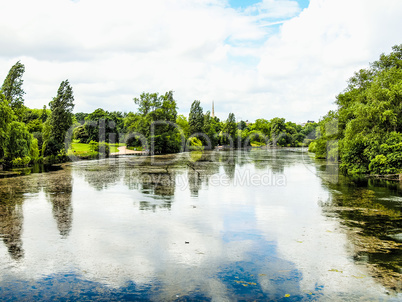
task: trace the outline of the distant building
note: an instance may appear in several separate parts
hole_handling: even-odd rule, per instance
[[[308,120],[306,123],[303,123],[297,124],[303,127],[306,125],[310,123],[316,123],[313,121]]]

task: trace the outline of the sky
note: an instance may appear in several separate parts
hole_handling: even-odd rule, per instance
[[[10,68],[19,60],[25,65],[24,83],[25,105],[31,108],[41,108],[53,99],[61,82],[68,79],[74,91],[75,103],[74,112],[91,112],[98,108],[125,112],[138,110],[132,99],[144,92],[163,94],[173,89],[179,114],[188,115],[193,100],[200,100],[205,112],[215,104],[215,115],[224,121],[230,112],[235,113],[237,119],[252,121],[259,118],[271,119],[278,116],[299,124],[311,120],[317,121],[330,110],[334,110],[336,96],[346,88],[348,79],[359,69],[369,67],[369,63],[378,59],[381,53],[390,53],[393,45],[402,44],[402,1],[398,0],[243,0],[149,0],[145,1],[115,0],[18,0],[10,1],[0,0],[2,9],[0,21],[0,83],[4,80]]]

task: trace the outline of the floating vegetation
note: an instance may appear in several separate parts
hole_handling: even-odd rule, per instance
[[[352,182],[347,180],[343,180],[335,184],[329,184],[332,194],[331,199],[326,203],[321,204],[327,216],[338,217],[349,240],[352,244],[352,251],[354,260],[365,264],[368,269],[370,275],[376,279],[390,291],[398,292],[402,292],[402,242],[398,240],[402,227],[402,219],[400,203],[396,202],[401,198],[395,198],[391,199],[382,197],[380,193],[373,190],[370,187],[359,182]],[[351,276],[355,278],[363,278],[367,276]],[[336,268],[329,271],[337,272]]]
[[[336,269],[329,269],[331,270],[327,270],[331,272],[336,272],[343,273],[343,271],[340,271]]]

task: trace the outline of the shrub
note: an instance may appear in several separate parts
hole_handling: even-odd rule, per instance
[[[28,166],[29,162],[30,164],[31,158],[28,156],[22,157],[24,158],[18,157],[16,158],[11,161],[12,165],[12,166],[17,167],[21,167]]]
[[[98,156],[108,157],[110,153],[110,148],[109,144],[105,142],[101,142],[99,143],[92,140],[89,144],[89,148],[91,153],[90,158]]]
[[[106,157],[108,157],[110,153],[110,147],[108,143],[104,142],[99,142],[101,143],[96,143],[96,145],[94,151],[99,153],[99,155]]]
[[[202,151],[204,148],[202,144],[201,140],[200,140],[196,137],[192,137],[188,139],[188,141],[187,145],[189,150],[192,151]]]

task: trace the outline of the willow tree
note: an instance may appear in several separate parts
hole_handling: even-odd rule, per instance
[[[10,122],[10,124],[8,136],[6,142],[6,157],[12,160],[18,157],[22,158],[30,155],[32,139],[32,135],[29,132],[25,124],[17,121]]]
[[[8,138],[9,134],[10,123],[13,121],[14,117],[12,109],[8,106],[8,102],[5,98],[4,93],[3,95],[0,91],[0,159],[3,158],[5,154],[6,142]]]

